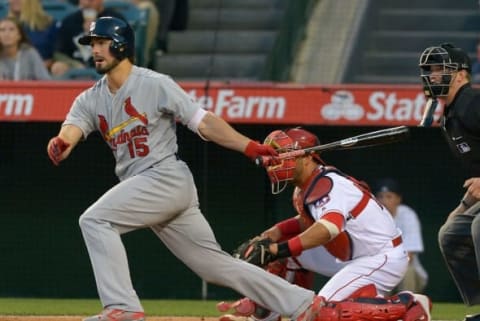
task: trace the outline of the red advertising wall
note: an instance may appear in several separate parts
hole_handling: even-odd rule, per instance
[[[340,85],[330,86],[258,83],[234,84],[212,83],[206,92],[204,83],[181,83],[180,85],[191,95],[208,109],[232,123],[255,124],[341,125],[369,126],[414,125],[419,124],[425,103],[425,99],[420,86],[404,85],[400,86],[388,85]],[[92,82],[35,82],[2,82],[0,89],[0,121],[62,121],[69,109],[74,98],[83,90],[91,86]],[[440,116],[443,109],[441,105],[436,112],[436,119]]]

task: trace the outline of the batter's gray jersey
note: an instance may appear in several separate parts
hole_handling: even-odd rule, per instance
[[[85,139],[93,130],[99,130],[113,152],[116,162],[115,174],[122,180],[137,174],[177,152],[176,129],[176,119],[186,125],[200,107],[185,91],[168,76],[141,67],[133,66],[132,72],[121,88],[113,96],[108,88],[105,76],[91,88],[85,91],[76,98],[63,124],[72,124],[78,126],[83,132]]]
[[[82,129],[85,138],[94,130],[98,129],[111,148],[116,159],[116,173],[121,181],[106,192],[80,216],[79,223],[90,256],[100,298],[104,307],[133,311],[143,311],[142,307],[131,281],[126,252],[119,235],[138,229],[149,227],[158,236],[171,252],[202,278],[208,282],[230,287],[264,306],[288,316],[297,317],[312,301],[314,292],[293,285],[262,269],[234,258],[221,250],[209,225],[199,208],[197,193],[193,177],[187,165],[173,156],[177,151],[176,120],[194,129],[200,107],[168,76],[134,66],[130,75],[115,95],[110,94],[105,77],[76,98],[64,124],[72,124]]]

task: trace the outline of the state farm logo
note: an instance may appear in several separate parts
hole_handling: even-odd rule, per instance
[[[19,94],[0,94],[0,113],[6,116],[28,116],[32,114],[33,110],[34,97],[30,94],[21,95]]]
[[[341,118],[344,118],[352,121],[361,119],[364,115],[364,111],[363,107],[355,103],[354,99],[354,95],[350,92],[345,90],[339,90],[334,93],[331,97],[331,102],[321,107],[321,114],[324,119],[331,120],[337,120]]]
[[[371,122],[384,121],[407,122],[413,121],[418,122],[422,117],[423,111],[426,103],[424,94],[420,92],[414,97],[403,97],[403,92],[375,91],[369,92],[367,96],[363,95],[359,95],[362,105],[355,102],[355,97],[352,92],[345,90],[338,90],[332,94],[330,103],[324,105],[320,107],[320,114],[324,119],[333,121],[343,119],[350,121],[366,120]],[[434,117],[436,122],[441,116],[443,107],[441,102],[435,112]]]
[[[202,96],[198,97],[195,88],[187,93],[195,100],[217,115],[231,119],[246,118],[269,119],[283,119],[286,111],[286,101],[284,97],[280,96],[262,96],[244,95],[246,96],[236,95],[235,90],[225,89],[218,90],[217,95],[215,98]]]

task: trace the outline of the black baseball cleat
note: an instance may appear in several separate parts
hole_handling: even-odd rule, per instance
[[[480,313],[476,314],[470,315],[466,315],[463,321],[480,321]]]

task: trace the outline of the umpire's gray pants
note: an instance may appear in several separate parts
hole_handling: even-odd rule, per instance
[[[294,285],[256,266],[234,258],[220,248],[208,223],[200,211],[195,185],[190,171],[184,162],[175,160],[147,170],[140,174],[129,178],[121,182],[108,191],[81,216],[79,222],[92,265],[99,295],[104,307],[136,311],[144,311],[131,282],[126,252],[121,240],[121,234],[141,228],[150,227],[172,253],[203,279],[211,283],[229,287],[269,309],[291,317],[295,318],[309,306],[315,296],[314,292]],[[239,220],[235,216],[231,220]]]
[[[444,225],[439,229],[439,246],[447,266],[466,305],[473,305],[480,304],[480,276],[479,272],[480,262],[480,214],[478,215],[480,208],[480,202],[478,202],[465,212],[448,219]]]

